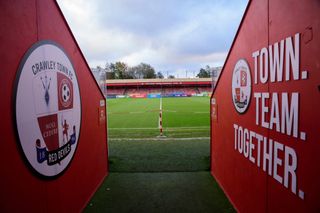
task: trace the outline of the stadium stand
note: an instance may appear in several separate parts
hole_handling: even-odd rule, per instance
[[[150,97],[148,98],[163,97],[177,97],[200,96],[206,96],[211,95],[211,78],[202,78],[196,79],[135,79],[113,80],[107,80],[105,84],[106,91],[107,91],[105,95],[109,98],[121,98],[126,97],[139,98]]]
[[[199,93],[208,92],[208,93],[211,92],[211,86],[210,88],[206,87],[198,87]]]
[[[199,94],[199,91],[197,87],[174,87],[172,88],[164,88],[163,90],[163,94],[179,93],[183,93],[191,95],[194,94]]]
[[[127,89],[123,88],[113,88],[111,89],[109,90],[111,91],[107,91],[108,94],[119,95],[124,95],[125,94],[125,90]]]

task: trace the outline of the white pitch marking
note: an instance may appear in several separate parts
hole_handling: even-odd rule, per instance
[[[207,129],[211,127],[209,126],[200,126],[196,127],[174,127],[164,128],[167,129],[174,129],[172,130],[177,129]]]
[[[211,127],[209,126],[200,126],[198,127],[175,127],[163,128],[167,130],[184,129],[207,129]],[[125,128],[109,128],[107,129],[122,130],[135,130],[135,129],[139,130],[158,129],[157,127],[151,128],[143,128],[145,127],[137,128],[127,128],[123,127]]]
[[[110,130],[146,130],[159,129],[157,127],[151,128],[145,128],[141,127],[143,128],[107,128]]]
[[[192,138],[109,138],[109,140],[124,141],[152,141],[156,141],[161,140],[161,141],[165,140],[172,141],[189,140],[207,140],[211,138],[209,137],[196,137]]]
[[[170,110],[162,110],[165,112],[176,112],[178,111]]]

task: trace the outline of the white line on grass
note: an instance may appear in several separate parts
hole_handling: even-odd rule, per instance
[[[162,110],[165,112],[176,112],[178,111],[170,110]]]
[[[115,114],[140,114],[144,113],[155,112],[159,110],[149,110],[147,111],[142,111],[126,112],[108,112],[108,115]],[[160,111],[164,112],[173,113],[185,113],[187,112],[181,112],[181,111],[179,112],[175,110],[162,110],[162,101],[160,101]],[[187,113],[199,114],[207,114],[210,112],[189,112]],[[161,98],[160,100],[162,100]]]
[[[163,128],[167,130],[168,129],[206,129],[211,127],[209,126],[200,126],[196,127],[173,127]],[[133,130],[138,129],[136,130],[142,129],[140,130],[146,129],[144,130],[153,129],[158,129],[158,127],[151,128],[147,128],[141,127],[143,128],[107,128],[109,129],[113,129],[117,130],[121,129],[126,130]]]
[[[122,141],[157,141],[159,140],[164,141],[162,140],[167,141],[177,141],[194,140],[206,140],[211,138],[209,137],[195,137],[191,138],[109,138],[109,140]]]
[[[158,127],[150,128],[145,128],[141,127],[143,128],[109,128],[107,129],[121,130],[143,130],[154,129],[158,129]]]
[[[210,128],[210,126],[194,126],[192,127],[169,127],[165,129],[203,129]]]

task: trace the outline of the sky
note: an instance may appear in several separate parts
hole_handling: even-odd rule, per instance
[[[100,66],[105,67],[106,63],[124,62],[131,66],[139,65],[141,62],[149,64],[155,68],[156,72],[161,71],[165,77],[169,74],[178,77],[192,77],[198,73],[201,68],[207,65],[214,67],[223,65],[239,25],[248,0],[89,0],[58,0],[59,5],[83,53],[90,67]]]

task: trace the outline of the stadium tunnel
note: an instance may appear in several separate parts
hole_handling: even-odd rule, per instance
[[[102,181],[108,173],[108,160],[106,121],[106,108],[104,96],[99,89],[84,57],[56,2],[49,0],[23,0],[19,1],[0,1],[0,19],[1,27],[0,31],[1,79],[0,95],[1,99],[1,133],[2,137],[0,145],[1,152],[1,170],[0,184],[1,191],[0,212],[17,212],[23,210],[29,212],[80,212],[85,206]]]
[[[284,211],[315,212],[319,211],[320,184],[318,180],[320,176],[319,155],[319,125],[320,115],[319,88],[320,6],[319,1],[313,0],[307,2],[295,0],[285,1],[267,0],[250,0],[211,100],[211,172],[237,210],[249,212],[266,211],[275,212]],[[0,51],[2,68],[1,77],[1,128],[2,142],[0,147],[3,152],[1,156],[1,211],[30,211],[34,212],[81,211],[108,173],[108,155],[105,99],[94,79],[82,53],[56,2],[49,0],[0,1],[1,45]]]

